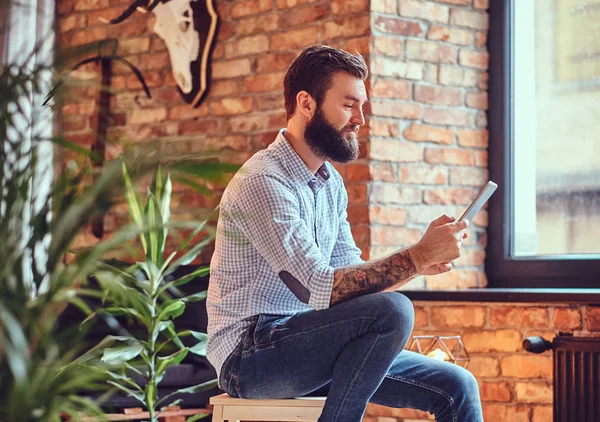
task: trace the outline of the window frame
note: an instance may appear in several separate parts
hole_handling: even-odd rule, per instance
[[[514,178],[511,166],[513,158],[514,132],[514,97],[513,93],[514,81],[513,61],[514,43],[514,16],[515,0],[491,0],[489,9],[490,23],[488,42],[488,49],[490,58],[489,71],[489,103],[488,116],[489,144],[489,169],[490,179],[496,181],[499,186],[497,191],[489,201],[489,215],[488,238],[485,264],[489,288],[600,288],[600,259],[591,259],[583,255],[561,260],[560,256],[518,257],[510,257],[511,232],[514,226],[513,203]]]

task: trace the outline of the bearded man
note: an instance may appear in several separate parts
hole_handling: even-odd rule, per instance
[[[461,367],[404,350],[413,328],[414,314],[412,303],[399,292],[391,291],[419,275],[434,275],[452,270],[451,262],[459,256],[468,223],[444,215],[432,222],[419,242],[381,259],[364,262],[352,236],[347,217],[348,197],[341,177],[328,160],[344,163],[356,160],[359,152],[357,132],[365,122],[363,108],[367,98],[365,86],[368,70],[363,57],[325,46],[312,46],[303,51],[291,65],[284,79],[284,97],[288,122],[271,145],[248,160],[231,181],[222,197],[215,252],[212,259],[207,308],[209,318],[207,356],[217,370],[220,387],[232,396],[249,399],[288,398],[309,395],[327,395],[320,422],[360,422],[369,401],[387,406],[426,410],[445,422],[478,422],[483,420],[478,385],[471,373]]]

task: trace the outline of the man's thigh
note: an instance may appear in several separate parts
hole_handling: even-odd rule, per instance
[[[381,311],[381,302],[387,298],[396,298],[398,293],[392,292],[361,296],[324,310],[302,312],[290,317],[260,314],[256,323],[244,336],[241,347],[236,351],[237,355],[231,358],[223,375],[226,379],[221,381],[225,386],[230,381],[229,389],[235,389],[239,396],[250,398],[265,398],[290,397],[306,395],[330,383],[338,356],[348,344],[365,333],[373,331],[373,325],[378,323]]]

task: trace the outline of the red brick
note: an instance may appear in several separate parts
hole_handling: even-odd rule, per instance
[[[524,422],[530,422],[530,410],[528,407],[516,406],[509,404],[489,403],[487,402],[482,404],[484,420],[489,421]],[[552,419],[544,421],[544,422],[548,422]]]
[[[373,27],[378,31],[400,35],[415,37],[421,37],[425,35],[424,27],[419,23],[394,17],[380,16],[376,16],[375,18]]]
[[[218,129],[218,121],[211,119],[202,119],[198,120],[191,120],[185,121],[180,123],[178,132],[180,135],[195,134],[200,134],[215,133]]]
[[[478,306],[436,306],[431,311],[430,315],[432,324],[435,328],[439,328],[470,327],[482,328],[485,323],[485,319],[486,311],[484,307]]]
[[[58,20],[59,31],[61,33],[70,31],[74,29],[80,29],[85,27],[87,21],[85,13],[77,13],[75,14],[71,14],[62,18]]]
[[[160,70],[164,68],[169,68],[169,71],[171,66],[170,62],[170,58],[168,52],[164,51],[164,52],[153,53],[149,53],[141,55],[140,60],[139,69],[143,71],[148,70]]]
[[[552,404],[552,386],[551,382],[538,382],[528,381],[526,382],[519,382],[515,384],[516,400],[519,403]]]
[[[478,83],[478,75],[476,71],[471,69],[465,69],[461,67],[444,65],[440,66],[439,78],[440,84],[465,87],[476,87]]]
[[[451,144],[454,139],[454,134],[452,130],[429,125],[413,124],[403,133],[404,138],[411,141],[428,142],[434,142],[440,144]]]
[[[209,89],[211,99],[212,98],[226,96],[232,96],[237,94],[241,91],[239,82],[235,80],[216,80],[211,82]]]
[[[363,12],[367,12],[369,9],[369,0],[331,0],[331,10],[334,15],[341,15],[358,13]]]
[[[455,185],[461,185],[482,186],[488,179],[488,170],[479,168],[467,167],[461,167],[457,168],[450,168],[450,184]]]
[[[461,146],[467,147],[482,148],[487,148],[489,135],[487,130],[457,130],[458,144]]]
[[[295,29],[283,32],[277,33],[271,36],[271,49],[275,51],[286,50],[297,50],[316,43],[318,39],[319,32],[317,26],[312,26],[299,29]]]
[[[472,0],[433,0],[440,3],[445,3],[455,5],[471,5]]]
[[[443,164],[463,166],[475,166],[475,159],[472,151],[458,148],[426,148],[425,153],[425,162],[432,164]]]
[[[322,36],[324,40],[328,40],[340,37],[346,37],[346,38],[369,34],[371,30],[371,22],[370,15],[354,17],[340,18],[333,20],[324,22],[323,30],[323,34]]]
[[[500,372],[500,367],[498,359],[495,357],[479,356],[475,356],[471,355],[471,359],[468,365],[468,370],[474,374],[477,378],[481,377],[485,377],[494,378],[499,376]]]
[[[274,110],[281,109],[284,103],[283,100],[283,96],[281,92],[263,95],[257,97],[258,103],[258,110]]]
[[[424,108],[423,121],[428,123],[457,126],[471,126],[473,123],[473,114],[468,111],[453,109],[429,108]]]
[[[265,74],[256,76],[249,76],[244,79],[244,90],[247,92],[257,92],[280,91],[283,89],[283,85],[284,73],[273,73],[269,74]]]
[[[279,21],[279,14],[275,13],[272,13],[267,15],[263,15],[256,17],[251,17],[240,19],[235,25],[235,29],[237,30],[237,34],[242,35],[251,35],[257,33],[264,33],[276,31],[280,28]]]
[[[189,119],[193,118],[206,117],[208,113],[208,107],[205,102],[197,108],[195,108],[187,104],[172,106],[168,111],[168,120],[180,120]]]
[[[482,90],[487,90],[488,88],[489,74],[486,72],[481,72],[478,76],[478,78],[477,87]]]
[[[489,7],[489,0],[473,0],[473,7],[476,9],[480,9],[487,10]]]
[[[369,158],[376,160],[399,162],[418,162],[423,160],[423,152],[420,146],[415,144],[396,140],[382,139],[372,139],[370,145]]]
[[[370,169],[368,165],[364,164],[347,164],[347,181],[352,182],[370,181]]]
[[[371,91],[371,98],[390,98],[407,100],[410,99],[411,87],[410,83],[403,80],[391,79],[377,78],[373,84]]]
[[[371,66],[371,76],[385,76],[419,80],[423,79],[423,64],[421,63],[401,61],[386,57],[380,56],[373,58]]]
[[[417,327],[424,327],[428,325],[428,313],[426,308],[418,306],[414,306],[415,319],[414,326]]]
[[[237,18],[254,14],[265,12],[272,9],[272,0],[244,0],[233,5],[231,9],[231,18]]]
[[[393,207],[389,206],[382,205],[380,206],[370,206],[370,218],[372,224],[380,224],[387,225],[402,226],[406,224],[407,218],[407,211],[404,207],[400,208]]]
[[[480,390],[481,400],[485,402],[507,402],[511,401],[511,385],[507,382],[480,382]]]
[[[391,163],[380,162],[376,162],[372,161],[370,164],[371,169],[372,181],[383,181],[392,182],[396,180],[395,174],[394,167]]]
[[[487,70],[489,61],[489,55],[487,52],[483,52],[461,49],[459,53],[459,64],[463,66]]]
[[[533,406],[533,414],[531,422],[547,422],[553,420],[553,406]]]
[[[486,110],[488,109],[488,96],[487,92],[469,92],[466,96],[466,103],[468,107],[477,108],[477,109]]]
[[[319,21],[329,14],[328,6],[322,5],[311,5],[307,7],[296,8],[290,13],[284,13],[281,17],[281,27],[284,28],[293,26],[297,26]]]
[[[470,188],[459,188],[451,187],[449,188],[442,188],[426,189],[424,196],[424,202],[427,204],[451,204],[466,205],[471,202],[475,194],[474,190]]]
[[[397,4],[397,0],[371,0],[371,11],[374,12],[381,13],[396,14],[398,10]]]
[[[225,55],[227,58],[231,58],[249,55],[257,55],[269,51],[269,37],[264,34],[258,34],[240,38],[232,42],[225,44]]]
[[[462,337],[467,350],[472,353],[486,353],[491,351],[506,352],[513,352],[522,351],[522,341],[521,334],[518,330],[506,329],[499,329],[495,330],[479,330],[472,332],[464,333]]]
[[[585,308],[584,314],[585,312],[585,328],[591,331],[600,331],[600,307],[596,307],[590,305]]]
[[[354,53],[359,53],[365,56],[370,53],[371,39],[369,34],[362,36],[337,40],[332,42],[333,46],[337,46],[337,47],[349,52]]]
[[[351,204],[355,204],[366,203],[368,198],[367,190],[367,186],[364,184],[351,184],[347,186],[347,190],[349,202]]]
[[[473,151],[473,153],[475,157],[475,165],[479,167],[488,167],[488,152],[486,151]]]
[[[261,112],[261,114],[246,116],[241,116],[230,119],[230,128],[233,133],[241,133],[272,129],[273,130],[278,129],[285,126],[285,113],[276,113],[267,115]]]
[[[421,237],[421,234],[419,230],[411,229],[403,227],[387,226],[373,226],[371,229],[371,234],[372,244],[376,245],[391,246],[407,246],[415,243],[419,241]]]
[[[423,80],[432,84],[438,85],[439,66],[437,64],[429,63],[424,63],[423,74]]]
[[[471,249],[463,248],[461,251],[461,256],[453,262],[457,267],[470,266],[483,266],[485,262],[485,257],[486,255],[484,250],[476,249]]]
[[[435,86],[416,84],[414,92],[414,100],[418,102],[429,104],[453,106],[460,106],[463,102],[463,98],[461,90],[457,88],[447,88]]]
[[[256,69],[258,73],[272,72],[280,70],[286,70],[291,64],[296,56],[296,53],[285,53],[281,54],[267,54],[258,56],[256,60]]]
[[[399,5],[399,14],[404,17],[417,18],[429,21],[433,21],[447,23],[449,18],[449,9],[447,6],[435,4],[435,3],[410,0],[400,0]]]
[[[580,329],[582,326],[582,319],[581,310],[577,308],[554,308],[553,313],[552,311],[551,327],[556,329],[563,330],[569,330]]]
[[[167,112],[166,108],[162,107],[161,108],[151,109],[133,109],[129,121],[130,124],[135,124],[152,123],[159,122],[165,120],[167,116]]]
[[[490,323],[492,326],[505,327],[534,327],[538,328],[543,327],[548,327],[549,321],[547,308],[543,307],[502,306],[491,308]]]
[[[385,204],[420,204],[422,195],[420,188],[410,187],[403,187],[392,184],[378,184],[372,187],[371,196],[372,203]]]
[[[358,205],[353,205],[349,206],[347,210],[348,214],[348,221],[350,225],[363,224],[363,223],[368,225],[370,223],[369,214],[369,209],[367,204],[362,204]]]
[[[278,9],[291,8],[300,5],[312,3],[316,2],[318,0],[276,0],[276,6]]]
[[[439,184],[446,184],[448,180],[447,170],[439,167],[425,166],[421,165],[417,167],[412,167],[404,166],[399,168],[398,176],[401,183],[414,184],[425,184],[432,185]]]
[[[551,379],[553,370],[553,358],[549,355],[535,355],[530,354],[526,355],[515,355],[504,357],[501,362],[502,376],[513,378],[536,378]]]
[[[413,60],[419,60],[437,63],[456,63],[457,49],[454,47],[434,42],[429,41],[407,40],[406,49],[406,58]]]
[[[107,38],[107,28],[104,26],[100,27],[93,27],[75,31],[68,37],[69,41],[66,46],[72,47],[87,44],[96,41],[102,40]]]
[[[431,40],[448,42],[449,43],[468,46],[473,44],[473,34],[471,30],[467,30],[456,28],[449,27],[438,25],[432,25],[429,31],[427,38]]]
[[[215,79],[233,78],[241,76],[248,75],[251,73],[251,61],[245,57],[241,59],[231,60],[225,61],[213,62],[211,75]]]
[[[370,124],[370,134],[374,136],[391,137],[399,137],[400,132],[399,121],[382,121],[378,119],[371,119]]]
[[[487,34],[482,32],[478,32],[476,35],[475,47],[480,49],[486,47],[487,39]]]
[[[474,288],[478,287],[477,276],[477,272],[468,270],[454,269],[448,272],[434,276],[426,276],[425,278],[428,291],[429,290],[445,289],[468,288]],[[465,341],[465,346],[468,352],[470,350],[469,343]]]
[[[74,10],[78,11],[89,10],[108,8],[109,4],[108,0],[78,0],[74,2]]]
[[[392,117],[402,119],[413,119],[411,120],[419,119],[421,115],[421,107],[417,104],[408,103],[396,101],[374,101],[371,102],[371,111],[374,116]]]
[[[489,18],[488,14],[484,12],[474,11],[466,9],[457,8],[453,8],[450,13],[450,23],[454,25],[460,26],[467,27],[479,30],[489,30]]]
[[[142,37],[140,38],[134,38],[124,39],[119,41],[119,54],[123,55],[132,54],[136,54],[143,53],[149,51],[150,45],[150,39],[146,37]]]

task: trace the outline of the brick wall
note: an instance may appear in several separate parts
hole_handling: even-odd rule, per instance
[[[378,257],[418,241],[429,222],[445,213],[458,216],[474,196],[477,188],[487,180],[487,74],[488,58],[486,44],[488,25],[487,2],[464,0],[416,1],[371,1],[372,18],[370,152],[371,183],[369,197],[371,224],[371,256]],[[408,288],[484,287],[487,283],[483,269],[487,213],[482,211],[471,226],[462,257],[456,261],[452,272],[436,277],[421,278],[409,283]]]
[[[129,4],[120,0],[58,0],[60,46],[70,47],[105,38],[119,37],[119,52],[142,70],[154,98],[146,99],[137,80],[122,66],[114,65],[110,136],[184,153],[217,150],[224,161],[243,162],[256,151],[267,146],[285,123],[281,82],[286,68],[303,47],[317,42],[360,52],[370,64],[371,75],[367,83],[370,99],[366,126],[360,130],[361,154],[358,162],[337,167],[346,181],[349,198],[349,220],[364,257],[376,257],[417,241],[429,222],[441,214],[459,215],[487,177],[487,59],[488,4],[487,0],[214,0],[221,22],[214,52],[210,92],[202,104],[195,109],[184,103],[175,88],[164,43],[152,32],[153,16],[137,13],[125,22],[111,27],[101,23],[98,17],[113,18]],[[551,339],[558,330],[600,331],[600,315],[597,308],[548,306],[540,304],[433,303],[418,302],[415,334],[461,334],[473,359],[469,366],[480,382],[487,421],[550,421],[551,405],[551,380],[550,355],[528,356],[520,347],[523,337],[540,333]],[[62,107],[61,127],[69,139],[89,147],[94,139],[98,74],[95,65],[90,65],[74,76],[89,83],[70,87]],[[487,213],[483,210],[474,221],[460,259],[450,274],[415,281],[408,286],[422,288],[483,287],[487,284],[483,266],[485,256]],[[173,201],[174,219],[200,218],[217,203],[223,186],[214,186],[215,197],[206,197],[176,185]],[[422,413],[370,405],[364,421],[383,422],[421,419]],[[108,235],[120,225],[127,213],[122,206],[105,219]],[[96,242],[89,232],[83,235],[78,246]],[[108,150],[113,157],[122,147],[118,143]]]
[[[57,0],[60,47],[68,48],[107,38],[119,38],[118,53],[141,70],[151,91],[152,99],[146,98],[137,79],[125,66],[113,65],[111,116],[110,138],[128,140],[136,143],[153,142],[157,147],[184,153],[218,151],[223,161],[241,163],[274,140],[278,130],[286,125],[282,91],[283,74],[302,48],[317,42],[369,54],[370,15],[367,0],[356,1],[270,0],[213,1],[221,22],[214,51],[209,94],[198,108],[192,108],[181,99],[176,89],[165,45],[152,31],[154,20],[151,14],[135,13],[123,23],[112,25],[103,24],[98,18],[110,19],[119,15],[130,3],[120,0]],[[92,146],[97,115],[96,100],[99,82],[98,69],[93,63],[72,75],[88,83],[72,87],[66,94],[61,114],[61,127],[67,138],[87,147]],[[338,167],[343,176],[347,178],[351,218],[358,243],[368,258],[369,245],[367,206],[367,176],[364,172],[364,150],[359,164]],[[193,192],[183,186],[174,185],[173,219],[200,218],[218,203],[221,187],[213,187],[216,196],[210,198]],[[107,235],[111,234],[127,216],[124,206],[106,218]],[[84,246],[96,242],[91,233],[86,231],[75,246]],[[117,145],[108,152],[114,156],[122,146]],[[363,141],[368,133],[366,128],[360,135]],[[202,260],[209,260],[209,250]]]
[[[559,331],[572,332],[576,335],[600,335],[600,307],[574,306],[535,303],[492,303],[430,302],[416,301],[415,306],[415,327],[413,335],[460,335],[471,358],[467,368],[476,376],[479,383],[485,421],[520,422],[547,422],[552,420],[552,351],[539,355],[526,352],[522,347],[522,341],[529,336],[541,336],[551,341]],[[428,413],[406,409],[392,409],[370,404],[363,422],[391,422],[425,420],[433,420]]]

